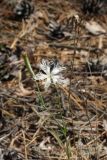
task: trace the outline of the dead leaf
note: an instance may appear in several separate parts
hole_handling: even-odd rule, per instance
[[[20,81],[19,86],[19,87],[16,93],[16,95],[21,96],[28,96],[34,93],[34,90],[28,90],[24,88],[22,83]]]

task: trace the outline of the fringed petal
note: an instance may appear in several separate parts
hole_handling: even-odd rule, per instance
[[[37,74],[36,74],[34,78],[36,80],[45,80],[47,77],[47,75],[43,74],[41,72]]]

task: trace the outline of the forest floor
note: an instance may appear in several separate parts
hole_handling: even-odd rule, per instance
[[[86,14],[83,8],[83,2],[80,0],[58,0],[54,1],[50,0],[32,0],[32,2],[28,2],[28,11],[25,10],[22,17],[18,18],[16,15],[15,7],[18,5],[16,0],[5,1],[5,0],[0,2],[0,160],[107,160],[107,37],[106,30],[107,22],[106,13],[100,14]],[[35,75],[39,70],[38,66],[43,59],[50,61],[54,61],[56,60],[67,69],[64,73],[64,77],[70,79],[70,85],[67,87],[61,86],[56,88],[56,85],[51,85],[46,92],[42,82],[38,81],[35,83],[26,66],[23,59],[23,54],[27,54]],[[101,34],[94,34],[90,27],[101,29]],[[25,20],[23,17],[26,11],[28,16]],[[39,87],[39,91],[37,85],[37,83]]]

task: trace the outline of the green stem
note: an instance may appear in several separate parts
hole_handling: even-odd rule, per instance
[[[29,72],[32,76],[34,79],[35,75],[32,68],[28,57],[26,53],[23,53],[23,56],[24,62]]]
[[[27,55],[27,53],[23,53],[23,56],[24,62],[29,72],[35,81],[34,76],[35,78],[35,73],[34,73],[30,63],[29,59]],[[38,96],[43,107],[46,108],[43,98],[40,91],[39,86],[36,80],[35,83],[39,94],[38,95]]]

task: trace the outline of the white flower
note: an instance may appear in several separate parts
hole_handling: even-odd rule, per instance
[[[44,88],[47,90],[51,84],[69,85],[67,84],[69,84],[69,80],[68,78],[66,79],[65,80],[61,73],[62,71],[66,69],[66,68],[61,66],[58,62],[54,61],[49,62],[48,60],[44,60],[43,58],[42,63],[39,64],[40,71],[39,73],[35,75],[34,79],[37,80],[42,80],[44,85]]]

